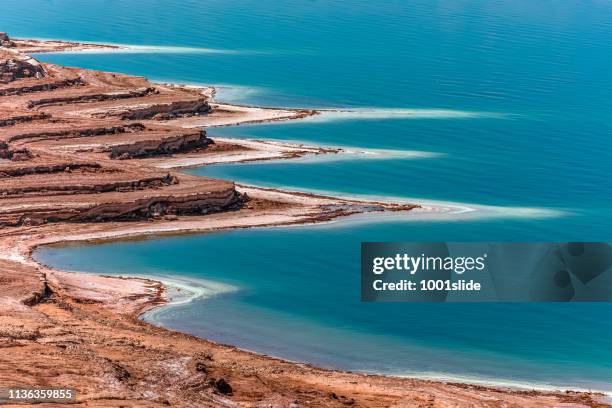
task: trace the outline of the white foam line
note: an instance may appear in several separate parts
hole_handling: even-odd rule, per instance
[[[277,125],[288,125],[305,123],[329,123],[343,121],[372,120],[442,120],[487,119],[509,119],[517,115],[499,112],[467,111],[430,108],[432,109],[418,109],[400,108],[396,109],[374,108],[335,109],[311,107],[306,108],[294,107],[290,109],[310,109],[318,112],[318,114],[305,117],[297,120],[281,121],[267,121],[259,123],[252,123],[244,125],[246,126]],[[230,104],[235,101],[230,100],[226,102]]]
[[[122,48],[110,49],[88,49],[80,51],[81,52],[98,54],[105,53],[118,53],[141,54],[223,54],[227,55],[246,54],[254,54],[261,53],[256,51],[219,49],[211,48],[192,47],[170,46],[161,46],[133,45],[125,44],[127,45],[118,44]]]
[[[252,50],[235,50],[200,47],[171,46],[161,45],[143,45],[127,44],[107,42],[84,41],[76,40],[53,40],[42,38],[33,38],[34,40],[45,41],[62,41],[86,44],[101,45],[106,45],[118,48],[102,48],[80,49],[77,44],[74,49],[69,49],[57,51],[53,51],[54,54],[75,54],[79,53],[98,54],[112,54],[117,53],[140,54],[229,54],[266,54],[262,51]]]
[[[260,87],[221,83],[211,84],[189,81],[187,82],[178,80],[159,78],[155,78],[153,81],[160,84],[167,85],[176,85],[191,89],[200,90],[213,101],[222,104],[226,103],[229,104],[240,102],[255,95],[260,95],[265,93],[267,89]],[[221,96],[222,101],[217,99]]]
[[[436,152],[412,150],[384,149],[365,148],[359,147],[340,145],[313,145],[306,141],[271,139],[232,138],[216,137],[212,135],[213,140],[220,141],[226,143],[236,143],[251,146],[256,150],[260,145],[260,143],[264,143],[265,147],[272,148],[278,146],[278,152],[288,151],[293,150],[297,151],[312,150],[312,154],[307,154],[301,157],[288,160],[286,158],[272,159],[254,162],[232,163],[229,156],[230,161],[226,163],[220,162],[210,165],[223,165],[227,164],[248,165],[257,165],[276,164],[280,162],[287,164],[294,164],[318,162],[328,162],[346,160],[377,160],[400,159],[412,159],[435,158],[445,156],[445,154]],[[319,148],[333,150],[331,151],[340,150],[336,153],[332,153],[314,154]]]
[[[162,282],[166,288],[169,303],[164,306],[172,306],[186,304],[198,299],[207,299],[224,294],[236,292],[240,289],[231,285],[209,280],[197,278],[180,277],[155,274],[149,275],[129,275],[154,280]]]
[[[338,147],[343,150],[337,153],[313,154],[308,154],[301,157],[288,159],[284,158],[253,162],[236,163],[247,165],[257,165],[276,164],[281,163],[290,165],[295,164],[345,161],[360,160],[380,160],[403,159],[423,159],[441,157],[445,154],[433,152],[408,150],[365,149],[349,147]]]
[[[593,393],[600,393],[608,396],[612,396],[612,390],[599,390],[565,386],[550,384],[542,382],[523,382],[519,380],[500,379],[483,377],[468,375],[457,375],[445,373],[433,372],[404,371],[400,373],[389,373],[393,376],[405,378],[413,378],[441,382],[453,382],[470,384],[501,388],[508,388],[522,390],[555,391],[571,391]],[[368,373],[375,374],[381,374],[381,373],[368,371]]]
[[[426,151],[410,150],[386,149],[381,149],[365,148],[346,146],[339,146],[342,150],[342,155],[350,158],[367,159],[371,159],[375,160],[380,159],[397,159],[406,158],[408,159],[441,157],[447,155],[443,153]]]
[[[240,85],[228,84],[216,84],[212,86],[215,88],[216,92],[214,100],[220,100],[232,102],[236,102],[243,101],[256,95],[260,95],[266,92],[262,87],[253,87]]]
[[[150,310],[143,314],[140,318],[145,321],[158,326],[163,327],[163,323],[157,317],[160,312],[164,312],[174,307],[187,304],[199,299],[209,299],[220,295],[237,292],[239,288],[234,286],[214,281],[196,278],[176,277],[177,276],[170,277],[163,275],[151,274],[153,275],[129,275],[159,281],[165,286],[168,302]]]
[[[228,55],[235,54],[242,54],[245,52],[233,50],[206,48],[187,47],[169,46],[151,46],[119,44],[108,44],[117,46],[120,48],[103,48],[77,49],[73,50],[69,49],[60,51],[52,52],[55,54],[224,54]]]
[[[433,109],[390,108],[350,108],[348,109],[324,109],[318,110],[322,113],[304,119],[305,121],[316,122],[327,122],[347,120],[368,120],[391,119],[461,119],[484,118],[503,118],[508,116],[506,114],[493,112],[470,111],[431,108]]]
[[[265,188],[276,188],[281,190],[307,192],[318,195],[335,197],[344,199],[371,202],[381,202],[403,204],[420,204],[422,208],[414,209],[408,212],[365,213],[342,219],[333,220],[322,225],[343,225],[348,222],[357,223],[367,223],[388,221],[392,222],[403,221],[429,221],[434,220],[455,221],[492,218],[529,218],[533,219],[542,218],[561,217],[570,213],[567,211],[555,209],[531,207],[515,207],[484,205],[476,204],[393,196],[384,196],[361,194],[353,194],[341,192],[289,186],[266,186]],[[236,183],[243,186],[256,188],[261,186],[249,186],[242,183]]]

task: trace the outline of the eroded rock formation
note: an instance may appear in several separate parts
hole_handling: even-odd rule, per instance
[[[87,221],[131,220],[214,212],[238,208],[244,200],[232,182],[202,178],[160,170],[134,159],[204,149],[212,143],[204,131],[175,126],[168,122],[173,119],[208,114],[211,110],[207,97],[196,90],[151,84],[145,78],[95,71],[62,67],[41,63],[20,51],[6,34],[0,34],[0,191],[0,226],[30,225],[64,221],[76,222]]]
[[[7,33],[3,32],[0,32],[0,47],[11,48],[15,47],[16,45],[9,37]]]
[[[0,83],[7,83],[24,78],[35,78],[39,79],[45,77],[45,72],[43,66],[35,59],[31,57],[9,49],[4,50],[0,47]]]

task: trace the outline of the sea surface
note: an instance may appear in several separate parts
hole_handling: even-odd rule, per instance
[[[359,250],[361,241],[609,241],[612,228],[612,74],[612,2],[607,0],[563,1],[500,0],[326,1],[117,1],[3,0],[0,29],[14,36],[116,43],[136,46],[127,51],[47,54],[38,58],[54,63],[143,75],[159,81],[218,85],[218,100],[255,105],[348,109],[298,122],[210,129],[211,136],[287,140],[360,149],[385,149],[384,154],[325,159],[214,166],[193,170],[195,174],[233,179],[245,183],[354,196],[371,196],[466,205],[477,209],[469,217],[416,220],[412,217],[368,218],[319,226],[248,230],[97,245],[40,249],[37,258],[56,267],[93,272],[158,276],[183,286],[182,293],[196,293],[195,299],[150,313],[146,318],[159,324],[264,353],[325,366],[391,374],[612,390],[612,305],[608,303],[556,304],[363,304],[359,300]]]

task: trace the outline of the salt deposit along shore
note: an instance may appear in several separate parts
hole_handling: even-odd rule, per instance
[[[600,394],[569,391],[533,391],[372,375],[329,370],[272,358],[150,325],[138,319],[141,314],[168,301],[167,287],[150,279],[98,276],[50,269],[32,260],[32,251],[39,245],[115,239],[136,239],[142,236],[216,231],[224,229],[316,223],[356,214],[390,213],[410,215],[424,209],[414,204],[332,197],[325,195],[237,185],[230,181],[191,176],[175,168],[217,163],[296,158],[305,156],[342,154],[342,150],[279,142],[212,139],[201,128],[263,121],[296,119],[317,115],[315,110],[276,109],[220,104],[211,99],[212,90],[148,82],[145,78],[41,63],[27,54],[40,52],[119,49],[124,46],[36,40],[16,40],[0,34],[0,283],[0,385],[7,386],[71,387],[77,391],[77,401],[69,406],[286,407],[388,407],[605,407]]]

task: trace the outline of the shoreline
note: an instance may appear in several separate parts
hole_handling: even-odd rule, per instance
[[[567,387],[558,387],[547,384],[536,384],[522,383],[518,380],[510,380],[486,378],[480,378],[442,373],[411,373],[406,375],[361,371],[349,371],[337,368],[322,368],[300,361],[285,358],[203,338],[183,332],[177,332],[215,345],[219,347],[235,350],[262,358],[304,367],[309,367],[321,371],[340,374],[353,374],[357,376],[395,379],[399,381],[408,380],[444,386],[465,387],[486,391],[491,391],[521,395],[561,396],[566,397],[573,395],[583,396],[587,395],[594,400],[595,404],[586,406],[604,407],[608,405],[598,403],[600,397],[603,401],[612,396],[612,392],[598,390]],[[73,275],[86,281],[90,277],[99,277],[104,279],[142,282],[160,286],[156,296],[130,315],[135,319],[170,332],[175,332],[175,330],[163,327],[148,319],[146,315],[158,309],[188,303],[202,296],[189,285],[190,278],[178,279],[184,281],[178,286],[173,278],[166,278],[154,275],[133,275],[129,274],[108,275],[78,271],[62,270],[57,270],[35,259],[34,254],[37,249],[46,246],[56,246],[89,244],[94,245],[105,242],[116,242],[120,240],[130,240],[153,239],[164,235],[153,233],[149,235],[141,235],[117,237],[113,236],[91,238],[87,237],[79,237],[68,241],[60,238],[51,243],[38,244],[31,247],[27,259],[48,272]],[[194,294],[185,299],[174,301],[167,295],[168,291],[174,288],[193,290]],[[218,282],[208,282],[228,287],[220,293],[225,294],[240,290]],[[219,232],[227,229],[216,229],[189,232],[194,234]],[[267,225],[261,227],[277,227],[282,225]],[[185,235],[179,231],[171,235]],[[217,296],[216,292],[209,296]]]
[[[543,383],[531,383],[526,381],[488,377],[482,377],[441,372],[412,372],[405,374],[358,370],[351,370],[313,365],[325,370],[341,372],[352,372],[360,374],[386,377],[414,379],[434,382],[467,385],[473,385],[499,389],[504,389],[520,391],[557,392],[570,392],[599,394],[605,397],[612,397],[612,390],[608,391],[595,389],[579,388],[568,386],[559,386]],[[144,311],[138,316],[140,320],[158,327],[166,328],[152,317],[156,310],[187,304],[197,299],[206,299],[220,295],[228,295],[240,291],[240,288],[215,281],[208,281],[202,282],[195,278],[174,278],[166,276],[152,274],[148,275],[138,274],[99,275],[124,279],[142,279],[146,281],[159,281],[168,293],[169,289],[192,290],[192,295],[186,296],[182,294],[174,301],[171,296],[166,296],[166,303],[155,304],[149,309]],[[285,362],[297,364],[311,364],[301,361],[261,352],[245,347],[235,346],[231,344],[208,339],[208,341],[224,346],[235,347],[239,350],[265,357],[269,357]],[[203,285],[218,286],[212,295],[204,290],[197,291],[195,284]],[[98,275],[94,273],[78,271],[66,271],[66,272]],[[51,266],[35,261],[47,269]],[[57,247],[63,247],[62,243],[58,243]],[[71,244],[79,245],[78,241]],[[105,242],[117,242],[111,240]]]
[[[406,380],[414,387],[441,387],[446,394],[450,389],[465,390],[470,392],[502,394],[496,398],[517,397],[528,397],[520,406],[529,407],[549,406],[540,398],[560,398],[565,401],[573,403],[575,407],[606,407],[605,401],[611,394],[603,391],[575,389],[550,386],[534,386],[484,379],[464,378],[460,376],[445,375],[430,377],[416,374],[407,376],[343,370],[330,368],[321,368],[305,363],[205,339],[186,333],[164,328],[146,320],[146,314],[153,312],[158,308],[172,307],[173,301],[167,296],[174,283],[157,276],[109,275],[57,270],[40,263],[33,256],[36,249],[46,245],[93,244],[121,239],[146,239],[158,237],[157,232],[150,235],[118,236],[78,236],[66,241],[64,237],[55,236],[52,243],[33,244],[28,242],[29,251],[26,260],[48,275],[48,284],[51,292],[75,297],[79,303],[100,302],[114,314],[125,314],[125,304],[121,304],[121,313],[114,302],[103,301],[100,297],[90,295],[92,279],[97,291],[104,292],[110,290],[114,299],[129,299],[128,317],[137,323],[150,325],[168,333],[173,339],[178,335],[193,339],[197,342],[204,342],[208,345],[235,353],[243,353],[262,360],[267,364],[276,362],[305,370],[315,370],[316,376],[325,375],[350,376],[361,381],[376,379],[380,381],[398,382],[404,388]],[[65,287],[70,287],[69,294],[63,293]],[[455,395],[451,392],[449,401],[454,401]],[[220,231],[223,229],[211,229],[206,232]],[[379,406],[379,404],[366,405],[363,406]],[[205,232],[201,230],[192,233],[200,233]],[[551,407],[557,407],[557,401]],[[228,293],[236,289],[228,289]],[[481,406],[476,404],[467,406]],[[121,286],[120,290],[116,282]]]
[[[608,391],[593,389],[559,386],[543,383],[531,383],[525,380],[501,379],[490,377],[482,377],[441,372],[412,372],[405,374],[358,370],[349,370],[340,368],[324,367],[312,364],[315,367],[334,372],[351,372],[359,374],[394,378],[399,379],[414,379],[438,383],[480,386],[494,389],[527,392],[531,391],[559,393],[584,393],[598,395],[608,398],[612,398],[612,390]],[[175,302],[170,300],[166,303],[153,306],[152,308],[143,312],[138,318],[144,322],[164,328],[160,323],[146,315],[154,315],[155,311],[163,308],[183,305],[200,298],[198,293],[185,300],[181,299]],[[166,288],[175,286],[180,289],[193,289],[183,283],[178,284],[170,278],[153,275],[128,275],[107,275],[111,277],[134,278],[157,281],[161,282]],[[235,347],[243,352],[252,353],[264,357],[268,357],[289,363],[311,365],[310,363],[261,352],[245,347],[234,346],[230,343],[223,343],[208,339],[207,341],[230,347]],[[240,290],[238,287],[232,287],[206,297],[204,298],[230,294]],[[73,271],[78,274],[85,272]]]
[[[167,288],[161,283],[151,279],[110,277],[54,270],[38,263],[33,257],[33,251],[40,246],[60,243],[141,238],[160,235],[211,232],[235,228],[267,227],[325,222],[339,217],[375,212],[410,211],[420,206],[409,204],[398,204],[347,199],[275,189],[240,186],[241,193],[246,192],[250,198],[245,207],[236,210],[218,212],[200,216],[179,216],[174,219],[75,224],[64,223],[35,226],[21,225],[0,231],[0,247],[4,251],[0,261],[20,264],[41,282],[42,287],[21,303],[31,304],[33,313],[11,303],[8,310],[25,314],[34,321],[33,326],[37,327],[40,312],[62,321],[62,301],[75,311],[95,316],[97,312],[111,320],[116,316],[124,316],[123,324],[133,328],[145,325],[139,318],[142,314],[166,303]],[[166,329],[152,326],[141,330],[167,340],[178,336],[192,347],[207,347],[223,354],[240,354],[240,358],[263,367],[273,362],[282,366],[281,372],[295,370],[293,374],[283,377],[276,373],[266,374],[279,381],[274,393],[277,400],[300,400],[307,397],[294,388],[294,395],[287,399],[279,390],[294,381],[314,393],[315,406],[353,405],[378,406],[381,390],[391,387],[393,394],[387,397],[399,402],[419,395],[425,400],[433,393],[437,399],[451,402],[460,397],[469,406],[476,401],[473,394],[483,393],[493,398],[514,402],[521,401],[522,406],[554,406],[561,400],[593,407],[600,406],[594,399],[600,394],[569,391],[522,391],[471,384],[461,384],[321,369],[300,362],[292,362],[242,350]],[[217,103],[212,101],[213,113],[208,116],[171,118],[168,122],[181,128],[227,126],[248,123],[298,119],[316,114],[314,110],[269,109]],[[240,395],[241,386],[229,392],[218,377],[212,384],[200,370],[211,406],[230,406],[229,396],[236,394],[247,407],[252,390]],[[30,52],[77,51],[102,48],[107,49],[117,46],[26,40],[23,48]],[[301,147],[284,145],[282,151],[283,158],[301,157],[295,155],[339,153],[315,146]],[[248,378],[222,364],[218,366],[205,358],[199,363],[235,378],[234,384],[251,383]],[[373,391],[346,381],[345,376],[362,381],[367,378]],[[325,390],[328,386],[327,380],[348,396]],[[50,145],[29,147],[35,152],[47,153]],[[119,368],[119,382],[128,382],[131,374],[126,377]],[[26,344],[29,338],[16,336],[15,341]],[[99,159],[99,152],[92,151],[85,154]],[[175,394],[171,399],[179,402],[183,397]],[[19,327],[19,322],[11,322],[8,328]],[[140,165],[160,158],[146,158]],[[202,393],[187,396],[202,398]],[[66,149],[66,144],[62,141],[59,147]],[[80,230],[73,234],[76,225]],[[28,343],[25,347],[37,347]]]

